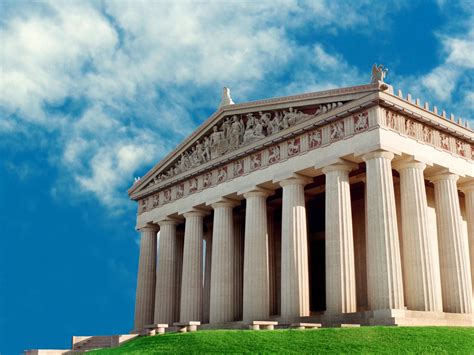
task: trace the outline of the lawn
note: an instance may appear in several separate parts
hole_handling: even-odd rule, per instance
[[[279,330],[271,331],[225,330],[201,331],[191,333],[168,333],[164,335],[141,337],[124,344],[119,348],[94,351],[94,354],[139,354],[172,353],[188,354],[193,353],[378,353],[428,353],[432,354],[449,353],[474,354],[474,329],[457,327],[363,327],[359,328],[328,328],[316,330]]]

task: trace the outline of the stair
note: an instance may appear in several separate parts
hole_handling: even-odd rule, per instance
[[[121,344],[138,336],[137,334],[130,334],[126,335],[122,335],[100,336],[74,336],[72,340],[72,351],[87,351],[95,349],[104,348],[110,348],[119,346]]]

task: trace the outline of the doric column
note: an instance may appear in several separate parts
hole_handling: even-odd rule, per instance
[[[308,262],[307,234],[306,213],[305,203],[304,186],[308,183],[307,179],[294,177],[279,182],[283,189],[282,208],[281,263],[281,316],[284,318],[295,318],[309,315],[309,285]]]
[[[233,207],[237,204],[233,200],[223,199],[220,201],[212,204],[214,211],[212,253],[210,303],[210,323],[215,323],[230,322],[234,321],[235,308],[233,303],[234,299],[235,286],[234,259],[235,257],[234,248]]]
[[[406,307],[410,310],[429,311],[442,311],[440,273],[435,260],[438,256],[435,241],[436,236],[430,235],[428,221],[428,209],[424,177],[423,172],[426,166],[420,162],[412,160],[397,163],[396,167],[400,175],[401,213],[403,264],[405,272],[404,285]]]
[[[326,309],[328,313],[348,313],[357,311],[356,299],[353,233],[349,176],[349,172],[354,168],[353,164],[345,163],[341,163],[328,166],[323,169],[326,176],[326,196],[325,200],[326,208],[325,215],[326,221],[325,242],[326,256],[325,260],[326,266]]]
[[[268,257],[268,239],[266,198],[270,195],[270,191],[261,188],[257,188],[243,194],[246,200],[245,231],[244,254],[243,295],[243,320],[245,321],[269,319],[270,314],[269,300],[269,280]]]
[[[443,308],[445,312],[459,313],[472,313],[472,289],[467,236],[463,232],[461,222],[461,215],[457,185],[458,176],[451,173],[443,173],[435,176],[431,176],[430,179],[434,184],[435,192],[435,205],[437,221],[441,277],[441,284],[443,303]]]
[[[180,322],[197,321],[202,321],[203,281],[203,218],[205,213],[201,211],[192,211],[184,213],[185,221],[184,247],[183,256],[183,262],[181,287]]]
[[[148,226],[140,229],[141,234],[139,263],[136,294],[135,313],[134,327],[137,331],[144,328],[145,326],[153,323],[154,315],[155,291],[156,264],[157,250],[157,236],[158,226]]]
[[[468,234],[468,238],[470,261],[471,281],[473,292],[473,300],[474,298],[474,181],[471,181],[462,185],[461,188],[465,195],[465,207],[467,223]]]
[[[160,236],[158,256],[158,265],[156,277],[155,310],[154,323],[174,324],[175,318],[177,279],[177,247],[176,228],[177,222],[174,220],[163,220],[158,222],[160,229]]]
[[[367,258],[368,298],[369,306],[372,310],[383,309],[404,309],[404,303],[402,277],[399,242],[391,162],[394,156],[392,152],[380,151],[375,151],[362,156],[366,164],[367,190],[367,235],[366,246]]]

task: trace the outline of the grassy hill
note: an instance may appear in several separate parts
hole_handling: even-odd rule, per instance
[[[133,354],[178,353],[184,354],[197,353],[378,353],[451,353],[474,354],[474,328],[434,327],[362,327],[360,328],[328,328],[316,330],[284,330],[266,331],[232,330],[199,331],[194,333],[170,333],[159,336],[141,337],[124,344],[119,348],[94,351],[94,354]]]

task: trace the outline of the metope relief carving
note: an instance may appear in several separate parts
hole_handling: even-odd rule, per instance
[[[212,184],[212,173],[208,172],[203,175],[203,187],[206,188],[210,187]]]
[[[221,183],[227,180],[227,175],[228,177],[227,170],[227,166],[225,166],[223,167],[218,169],[217,176],[217,183]]]
[[[301,142],[300,137],[299,137],[292,139],[288,140],[287,145],[288,156],[293,156],[299,154],[301,147],[300,148]]]
[[[269,154],[268,155],[268,164],[272,164],[276,163],[280,161],[280,147],[277,145],[274,146],[269,148],[268,150]]]
[[[354,129],[354,133],[363,131],[368,129],[369,125],[368,118],[368,112],[363,112],[353,116]]]
[[[410,136],[415,137],[416,135],[416,128],[414,120],[406,119],[405,124],[405,133]]]
[[[426,126],[423,126],[423,140],[424,142],[432,144],[433,140],[433,131],[430,127]]]
[[[250,170],[255,170],[261,167],[262,165],[262,153],[260,152],[250,156]]]
[[[396,129],[398,132],[419,140],[441,149],[454,153],[462,157],[468,157],[469,153],[470,145],[463,141],[453,138],[450,134],[436,129],[423,123],[415,121],[415,120],[396,113],[384,108],[385,124],[388,128]]]
[[[317,129],[317,130],[310,132],[308,137],[309,139],[309,147],[310,149],[314,149],[322,145],[322,129]]]
[[[330,137],[331,141],[339,140],[340,139],[344,137],[344,121],[342,120],[335,122],[330,125]]]
[[[189,189],[190,193],[193,193],[197,191],[198,189],[198,178],[191,178],[189,181]]]
[[[222,122],[212,127],[212,132],[207,136],[199,140],[188,150],[182,153],[175,164],[164,172],[154,177],[148,186],[156,184],[196,167],[211,160],[233,151],[243,146],[250,144],[296,125],[302,121],[307,120],[328,112],[344,104],[341,102],[333,102],[319,105],[315,108],[304,110],[305,112],[292,107],[282,110],[264,112],[262,111],[238,115],[234,115],[225,117]]]
[[[243,160],[236,160],[238,161],[234,162],[234,176],[240,176],[244,174],[244,167]]]

